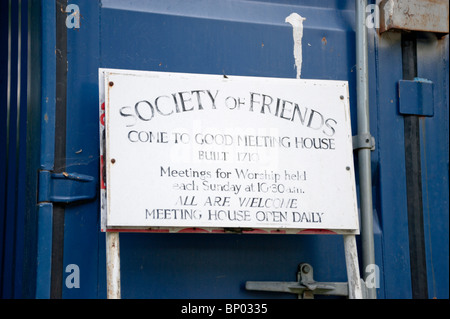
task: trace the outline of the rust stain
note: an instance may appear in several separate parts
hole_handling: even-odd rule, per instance
[[[327,45],[327,41],[326,37],[323,37],[322,39],[322,43],[323,45]]]
[[[410,0],[412,1],[399,0],[393,7],[388,10],[381,4],[380,25],[379,33],[383,33],[390,30],[396,31],[399,30],[418,31],[431,32],[441,35],[448,34],[449,18],[448,12],[449,6],[448,1],[444,0]],[[388,13],[389,18],[385,17]]]

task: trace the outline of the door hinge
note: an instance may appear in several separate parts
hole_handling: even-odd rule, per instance
[[[64,172],[60,173],[56,173],[46,170],[39,170],[38,203],[46,202],[65,203],[67,204],[81,201],[94,199],[97,194],[97,190],[96,179],[91,176],[74,173],[68,173]]]

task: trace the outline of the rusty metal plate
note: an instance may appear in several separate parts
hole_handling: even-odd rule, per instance
[[[380,33],[392,30],[425,31],[445,34],[449,33],[449,2],[446,0],[384,0],[380,2]]]

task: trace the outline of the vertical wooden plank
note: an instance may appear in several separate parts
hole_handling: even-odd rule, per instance
[[[349,286],[349,299],[363,299],[362,290],[362,286],[360,278],[358,258],[356,242],[355,235],[344,235],[344,241],[345,257],[347,269],[347,273]]]
[[[120,257],[119,236],[119,232],[106,232],[106,250],[107,272],[107,299],[121,299],[120,282]]]

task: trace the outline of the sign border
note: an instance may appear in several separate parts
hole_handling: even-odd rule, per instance
[[[359,217],[356,194],[356,182],[353,184],[355,188],[354,193],[357,216],[355,216],[357,225],[357,229],[347,229],[291,228],[240,228],[218,227],[183,227],[147,226],[107,226],[107,218],[109,202],[109,198],[107,195],[107,184],[111,162],[107,150],[109,146],[109,142],[107,137],[109,128],[106,124],[105,120],[109,109],[106,103],[110,101],[105,97],[109,96],[109,75],[135,75],[140,76],[164,74],[175,74],[179,76],[200,76],[223,77],[223,75],[169,72],[151,71],[142,71],[118,69],[99,68],[99,102],[100,136],[100,177],[101,185],[100,189],[101,215],[101,232],[108,232],[160,233],[211,233],[224,234],[228,233],[253,234],[332,234],[355,235],[360,233]],[[347,90],[347,96],[349,100],[348,81],[324,80],[308,80],[302,79],[298,81],[323,81],[341,83],[345,83]],[[253,78],[250,76],[226,76],[230,78]],[[346,113],[350,117],[350,110],[348,102]],[[279,80],[295,80],[286,78],[271,78]],[[354,166],[352,161],[351,170],[354,179]],[[350,118],[347,123],[350,125]]]

